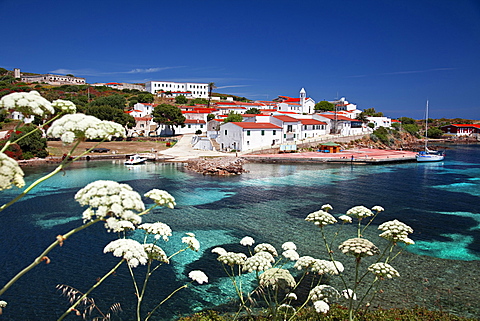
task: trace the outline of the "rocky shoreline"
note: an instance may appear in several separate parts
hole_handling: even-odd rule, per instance
[[[233,175],[238,175],[246,172],[243,168],[244,161],[242,159],[235,157],[223,157],[219,158],[213,158],[193,159],[186,161],[186,169],[200,173],[204,175],[224,176]]]

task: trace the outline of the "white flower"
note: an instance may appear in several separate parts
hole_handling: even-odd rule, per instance
[[[288,304],[282,303],[284,304],[279,305],[278,308],[279,311],[284,310],[294,310],[295,312],[295,308],[292,306]]]
[[[268,269],[272,267],[270,258],[267,257],[263,255],[259,255],[255,255],[250,257],[245,260],[247,261],[244,262],[242,270],[248,272],[259,271],[263,271]]]
[[[132,222],[123,220],[119,220],[113,217],[109,217],[111,218],[106,219],[105,224],[107,231],[111,231],[116,233],[121,232],[123,232],[127,230],[134,230],[135,228],[134,224]]]
[[[199,241],[195,238],[195,234],[191,233],[187,233],[186,232],[187,236],[182,238],[182,243],[184,243],[192,250],[197,251],[200,249],[200,245]]]
[[[340,297],[340,295],[336,289],[331,286],[327,285],[319,285],[315,287],[309,292],[309,298],[313,301],[315,301],[322,300],[326,302],[333,301],[338,298]]]
[[[144,249],[150,259],[160,261],[168,264],[169,262],[168,256],[166,254],[163,249],[158,246],[154,244],[143,244]]]
[[[119,124],[107,121],[102,121],[93,116],[81,114],[68,114],[53,122],[51,126],[47,131],[47,136],[55,138],[60,138],[63,142],[68,144],[73,142],[75,139],[110,139],[114,136],[119,137],[125,137],[125,129]]]
[[[329,304],[324,301],[320,300],[313,302],[314,306],[314,307],[317,313],[327,313],[329,310]]]
[[[286,296],[288,299],[294,300],[297,300],[297,295],[295,293],[292,292],[290,293]]]
[[[70,101],[59,99],[56,100],[52,102],[52,107],[58,108],[59,109],[66,113],[72,114],[76,113],[76,107],[74,103]]]
[[[345,223],[352,223],[352,218],[346,215],[343,215],[339,216],[339,219],[343,221]]]
[[[215,248],[211,250],[211,252],[216,254],[219,255],[224,255],[228,253],[224,248],[220,247],[215,247]]]
[[[138,242],[134,240],[128,239],[119,239],[109,243],[104,249],[104,253],[112,252],[115,257],[121,257],[125,259],[130,267],[136,267],[140,264],[145,265],[148,259],[148,256],[144,249],[143,245]]]
[[[273,256],[270,252],[261,251],[261,252],[256,253],[255,256],[263,257],[263,258],[267,260],[271,263],[274,263],[275,261],[274,257]]]
[[[199,270],[195,270],[190,272],[189,273],[188,277],[199,284],[208,283],[208,278],[205,274],[205,273]]]
[[[255,242],[253,238],[248,236],[245,236],[245,237],[241,239],[240,244],[243,246],[252,246]]]
[[[2,300],[0,302],[0,308],[5,308],[7,306],[7,302]]]
[[[321,210],[308,214],[305,220],[308,221],[312,222],[316,225],[322,227],[327,225],[336,223],[337,221],[332,215],[325,211]]]
[[[299,254],[294,250],[287,250],[282,253],[282,254],[284,257],[292,261],[295,261],[299,259]]]
[[[338,261],[329,261],[329,262],[332,266],[332,271],[335,271],[332,273],[336,275],[344,271],[344,267],[342,263]]]
[[[2,97],[0,100],[0,108],[4,108],[8,111],[16,111],[22,113],[24,116],[33,115],[43,116],[45,114],[54,114],[54,109],[49,101],[44,98],[36,91],[31,91],[27,93],[23,92],[15,92]]]
[[[222,263],[230,266],[237,265],[243,265],[248,257],[243,253],[227,252],[225,253],[220,255],[217,259],[218,261],[223,262]]]
[[[334,266],[331,262],[326,260],[316,259],[314,263],[313,263],[311,267],[311,271],[320,274],[318,275],[328,274],[326,273],[332,274],[336,274],[337,272]]]
[[[384,277],[389,278],[398,277],[400,276],[398,272],[390,265],[386,263],[383,263],[379,262],[381,263],[376,263],[369,266],[367,269],[378,277]]]
[[[355,206],[347,211],[346,213],[347,215],[356,217],[359,219],[363,219],[361,218],[372,216],[374,215],[372,211],[364,206]]]
[[[145,208],[140,195],[136,192],[127,184],[121,184],[115,181],[99,180],[89,184],[77,192],[74,199],[82,205],[90,207],[82,214],[85,221],[92,220],[95,216],[99,218],[114,217],[120,220],[130,221],[135,224],[141,223],[141,217],[132,211],[143,211]]]
[[[345,254],[349,254],[353,255],[357,257],[372,256],[380,253],[379,249],[371,242],[369,240],[362,238],[354,238],[344,241],[338,248]]]
[[[260,243],[262,244],[258,244],[254,249],[255,254],[256,253],[261,252],[268,252],[274,256],[278,256],[278,254],[276,250],[271,244],[265,243]]]
[[[274,289],[280,288],[284,289],[287,288],[291,288],[295,287],[296,283],[295,279],[293,277],[288,270],[284,269],[276,268],[272,268],[267,270],[259,276],[259,282],[260,286],[265,287],[270,287]]]
[[[20,188],[25,185],[24,178],[23,180],[24,173],[23,171],[15,160],[9,157],[5,153],[0,153],[0,190],[8,189],[12,187],[12,184]]]
[[[172,235],[172,231],[170,227],[166,224],[159,222],[155,222],[157,223],[147,223],[141,224],[138,228],[146,231],[146,233],[151,234],[155,234],[155,238],[157,239],[161,237],[162,237],[164,241],[168,241],[169,239],[168,237]]]
[[[299,258],[293,267],[299,270],[303,269],[307,269],[309,268],[315,263],[316,259],[310,256],[303,256]]]
[[[333,207],[329,204],[325,204],[323,205],[322,205],[321,209],[325,211],[333,210]]]
[[[385,231],[378,236],[380,236],[389,240],[396,242],[400,241],[409,244],[415,243],[410,239],[408,238],[408,234],[413,233],[413,229],[409,226],[395,219],[396,220],[386,222],[381,224],[377,229]]]
[[[165,206],[169,208],[173,209],[176,204],[175,201],[174,197],[164,190],[154,189],[146,193],[144,196],[152,199],[157,205],[161,206]]]
[[[351,299],[356,300],[357,300],[356,294],[352,291],[354,290],[348,289],[346,289],[342,291],[342,296],[346,298],[347,299],[353,298]]]
[[[384,210],[384,208],[380,206],[376,205],[378,206],[375,206],[371,209],[378,212],[383,212]]]
[[[284,244],[283,242],[282,249],[286,251],[287,250],[297,250],[297,249],[296,245],[292,242],[285,242]]]

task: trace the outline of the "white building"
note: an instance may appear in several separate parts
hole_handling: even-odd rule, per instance
[[[380,127],[391,128],[392,121],[390,118],[386,117],[374,117],[368,116],[367,118],[369,122],[374,124],[374,130]]]
[[[216,140],[220,146],[220,149],[224,151],[235,150],[240,151],[263,147],[265,146],[279,144],[282,140],[282,127],[271,123],[241,122],[228,122],[220,125],[219,135]]]
[[[146,91],[147,91],[153,94],[165,93],[169,92],[170,96],[174,97],[182,95],[189,99],[199,98],[203,98],[208,99],[209,88],[207,83],[174,82],[164,81],[150,81],[145,84],[146,86]]]
[[[301,114],[311,114],[314,112],[315,102],[312,98],[306,96],[306,92],[303,87],[300,91],[300,98],[294,98],[286,96],[279,96],[279,101],[276,107],[278,111],[283,112],[293,112]]]

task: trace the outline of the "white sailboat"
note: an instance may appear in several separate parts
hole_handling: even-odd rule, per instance
[[[437,151],[429,150],[428,147],[428,99],[426,104],[425,123],[425,143],[424,150],[419,152],[416,154],[416,158],[417,162],[429,162],[442,161],[444,158],[444,152],[442,151]]]

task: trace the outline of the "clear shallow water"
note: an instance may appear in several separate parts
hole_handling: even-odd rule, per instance
[[[480,260],[480,145],[462,145],[448,150],[446,160],[440,163],[415,163],[380,166],[288,165],[248,164],[247,169],[251,172],[235,177],[207,177],[184,171],[182,166],[177,164],[148,164],[144,166],[126,167],[120,162],[100,162],[78,163],[44,183],[15,205],[1,213],[0,244],[3,250],[0,262],[0,280],[2,285],[54,240],[55,236],[79,225],[83,209],[73,199],[74,194],[88,183],[101,179],[110,179],[129,184],[142,194],[153,188],[165,189],[175,197],[178,205],[174,210],[162,209],[145,217],[144,221],[161,221],[170,225],[175,233],[163,247],[168,254],[180,248],[181,238],[185,232],[194,232],[201,243],[201,252],[183,252],[152,281],[153,297],[161,298],[186,282],[188,272],[194,269],[201,269],[209,275],[210,281],[208,285],[190,287],[178,293],[173,300],[167,301],[161,313],[164,319],[220,303],[233,296],[229,281],[209,250],[217,246],[235,249],[240,239],[246,235],[254,237],[257,242],[270,242],[278,248],[284,241],[294,241],[302,255],[322,255],[316,245],[320,240],[316,228],[304,221],[305,216],[327,203],[334,207],[333,214],[341,214],[354,205],[382,205],[386,211],[377,219],[376,224],[396,218],[413,227],[415,232],[412,236],[416,244],[408,248],[412,253],[456,260]],[[116,237],[98,225],[76,234],[61,247],[51,252],[52,264],[41,265],[25,276],[1,298],[10,303],[2,318],[6,320],[51,320],[44,315],[60,315],[68,302],[55,292],[55,284],[64,283],[85,291],[117,262],[113,257],[102,253],[103,247]],[[125,311],[121,316],[126,321],[132,316],[134,297],[131,279],[126,269],[122,269],[91,294],[104,309],[115,302],[120,301]],[[32,181],[41,176],[48,168],[26,168],[27,180]],[[2,201],[8,201],[15,194],[13,189],[0,195]]]

